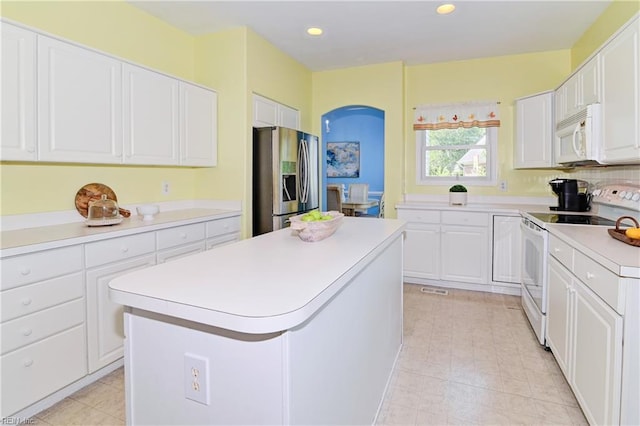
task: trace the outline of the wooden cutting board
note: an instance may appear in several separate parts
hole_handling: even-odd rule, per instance
[[[88,217],[88,208],[89,202],[101,199],[102,194],[106,194],[108,199],[118,202],[115,192],[108,186],[100,183],[90,183],[85,185],[77,191],[75,198],[75,205],[78,212],[84,217]],[[129,212],[121,208],[120,214],[126,217],[129,217],[122,211]]]

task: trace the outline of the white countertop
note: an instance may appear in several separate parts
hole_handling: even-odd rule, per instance
[[[610,236],[608,232],[609,227],[603,226],[593,226],[562,224],[545,224],[548,231],[613,272],[620,276],[625,277],[640,278],[640,247],[632,246],[624,243]]]
[[[292,328],[308,319],[356,275],[361,267],[353,267],[365,259],[371,260],[404,231],[404,221],[390,219],[368,219],[345,217],[342,226],[329,238],[316,242],[303,242],[287,228],[138,271],[116,278],[110,282],[110,297],[116,303],[240,332],[259,334],[276,332]]]
[[[466,212],[485,212],[497,214],[503,213],[508,214],[519,215],[521,211],[532,211],[536,212],[545,211],[549,211],[549,206],[540,204],[526,204],[504,203],[470,203],[460,206],[456,205],[452,206],[447,202],[403,202],[396,205],[396,209],[419,210],[461,211]]]
[[[104,239],[129,235],[141,232],[152,231],[169,227],[240,215],[241,211],[220,209],[192,208],[191,209],[177,210],[158,213],[153,220],[143,221],[141,217],[136,215],[124,219],[120,224],[108,226],[94,227],[88,227],[84,221],[4,231],[0,235],[0,258],[36,251],[95,241]]]

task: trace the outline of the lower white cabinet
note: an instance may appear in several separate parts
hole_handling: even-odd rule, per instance
[[[566,266],[573,269],[573,265],[564,265],[553,256],[549,256],[549,297],[547,315],[548,322],[547,341],[559,365],[571,387],[589,423],[594,424],[620,424],[622,378],[623,328],[623,317],[618,313],[572,273]]]
[[[448,281],[464,282],[478,284],[487,284],[488,278],[489,251],[488,246],[488,226],[482,226],[442,225],[440,246],[441,254],[441,268],[440,279]],[[486,213],[475,213],[473,214],[488,217]]]
[[[520,285],[521,280],[521,250],[522,238],[520,226],[521,220],[521,216],[513,216],[493,215],[493,223],[492,238],[493,242],[492,261],[492,280],[496,282]]]
[[[88,270],[86,274],[87,292],[87,322],[88,364],[90,373],[94,372],[107,365],[123,357],[123,341],[124,337],[123,318],[123,306],[110,301],[108,284],[113,278],[126,273],[151,266],[155,264],[155,254],[149,254],[139,257]]]
[[[440,280],[440,224],[416,223],[409,223],[405,232],[404,251],[404,276],[435,280]]]

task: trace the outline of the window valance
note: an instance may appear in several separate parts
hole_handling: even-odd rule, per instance
[[[414,130],[432,130],[479,127],[483,128],[488,127],[499,127],[500,125],[498,102],[493,101],[491,102],[486,101],[484,102],[478,102],[447,104],[419,105],[415,109]]]

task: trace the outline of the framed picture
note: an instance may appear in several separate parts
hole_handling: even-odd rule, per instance
[[[334,178],[358,178],[360,166],[360,144],[357,140],[352,142],[327,142],[327,177]]]

